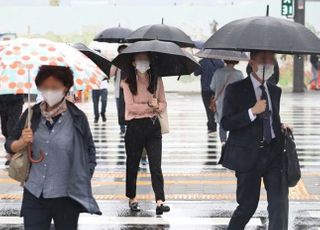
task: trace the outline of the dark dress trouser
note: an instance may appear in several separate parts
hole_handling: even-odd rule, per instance
[[[16,125],[16,124],[18,121],[22,112],[23,106],[23,104],[19,103],[15,105],[9,105],[4,108],[0,108],[0,112],[1,126],[3,137],[4,135],[6,139],[7,138],[12,135],[12,131]]]
[[[208,131],[215,131],[217,130],[217,126],[215,120],[215,116],[214,112],[212,112],[209,108],[210,103],[211,99],[211,98],[214,94],[212,92],[208,91],[209,92],[203,91],[202,90],[201,96],[202,94],[202,98],[206,113],[207,117],[207,127]]]
[[[127,122],[127,130],[125,135],[126,161],[126,196],[131,199],[136,197],[136,189],[137,175],[142,154],[143,148],[144,146],[147,153],[151,175],[152,186],[155,193],[156,202],[158,200],[165,201],[164,188],[164,183],[162,171],[161,167],[162,155],[162,137],[160,125],[158,118],[154,122],[149,118],[144,118],[142,119],[135,119]]]
[[[238,206],[234,212],[229,224],[228,230],[243,230],[255,212],[259,202],[260,197],[261,179],[263,178],[264,185],[267,193],[269,220],[269,230],[288,230],[288,188],[284,181],[284,176],[281,169],[282,167],[282,155],[275,155],[274,152],[270,146],[269,146],[259,150],[260,157],[255,169],[244,173],[236,172],[237,182],[237,189],[236,193]]]
[[[66,197],[59,198],[45,199],[43,197],[37,198],[26,189],[24,189],[23,199],[22,203],[21,216],[23,216],[24,222],[24,230],[49,230],[53,218],[55,230],[76,230],[77,228],[80,211],[80,205],[75,201],[70,198]]]
[[[99,118],[99,103],[101,97],[101,114],[105,114],[106,113],[107,101],[108,92],[107,89],[102,89],[98,90],[92,90],[92,97],[94,108],[94,112],[95,118]]]

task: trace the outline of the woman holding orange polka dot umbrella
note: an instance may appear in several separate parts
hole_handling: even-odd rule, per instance
[[[24,185],[24,189],[21,213],[24,219],[24,230],[34,229],[49,230],[53,219],[56,230],[69,229],[76,229],[80,212],[87,212],[93,214],[102,214],[92,194],[91,180],[96,164],[96,152],[90,128],[85,114],[73,104],[66,100],[66,96],[72,86],[76,90],[89,90],[97,88],[105,75],[93,62],[80,52],[70,46],[41,39],[18,39],[0,43],[0,94],[28,94],[30,104],[30,93],[42,92],[43,101],[27,109],[21,117],[13,133],[7,140],[5,144],[6,150],[13,155],[9,170],[9,176],[19,181]],[[19,156],[27,156],[27,152],[29,157],[25,157],[27,164],[32,166],[23,174],[14,174],[15,164]]]

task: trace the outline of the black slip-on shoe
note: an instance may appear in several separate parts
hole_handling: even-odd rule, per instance
[[[157,206],[156,211],[156,215],[162,215],[164,211],[165,212],[169,212],[170,211],[170,207],[162,204],[159,206]]]

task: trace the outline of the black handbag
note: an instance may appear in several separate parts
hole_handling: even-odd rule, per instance
[[[284,164],[286,175],[287,183],[288,187],[293,187],[297,184],[301,177],[301,173],[299,161],[297,152],[296,150],[296,146],[292,132],[289,128],[284,131]]]

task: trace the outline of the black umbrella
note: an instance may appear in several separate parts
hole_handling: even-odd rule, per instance
[[[276,53],[291,54],[303,54],[320,53],[320,40],[317,36],[304,26],[300,24],[287,20],[268,16],[262,16],[258,17],[253,17],[236,20],[225,25],[212,35],[204,44],[204,49],[219,49],[243,51],[251,51],[255,50],[272,51]]]
[[[120,27],[114,27],[106,29],[95,36],[94,41],[104,42],[113,43],[124,43],[126,42],[125,38],[133,31],[131,29],[125,28],[118,26]]]
[[[194,72],[200,66],[197,62],[191,55],[184,52],[180,47],[175,44],[171,42],[166,42],[155,40],[150,41],[140,41],[132,44],[127,48],[112,61],[114,65],[127,72],[132,66],[133,56],[137,53],[145,52],[149,53],[151,60],[151,65],[155,67],[157,76],[173,76],[188,75]]]
[[[204,49],[195,54],[195,56],[202,58],[218,59],[234,61],[248,61],[249,59],[249,57],[245,54],[247,53],[237,51],[227,50],[220,50],[208,49]]]
[[[85,44],[81,43],[76,43],[72,45],[72,46],[84,54],[96,64],[107,76],[109,76],[112,63],[101,54],[98,52],[92,49],[88,48]]]
[[[166,41],[175,43],[181,47],[194,47],[194,44],[189,36],[183,32],[183,31],[176,27],[170,26],[163,24],[157,24],[153,25],[149,25],[143,26],[139,28],[130,34],[126,39],[129,42],[143,41],[154,40]]]

